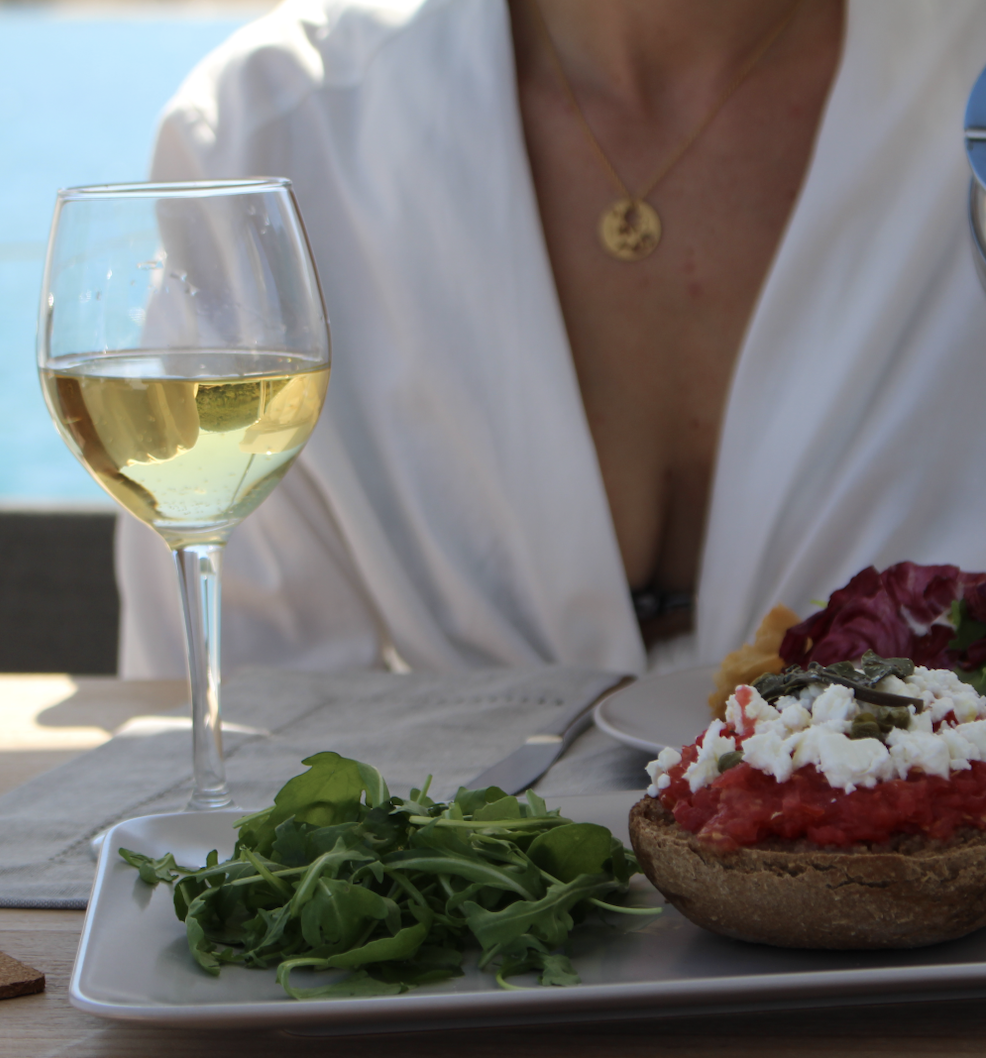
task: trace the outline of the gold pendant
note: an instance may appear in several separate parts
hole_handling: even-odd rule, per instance
[[[612,256],[625,261],[639,261],[650,255],[658,245],[661,237],[661,223],[657,212],[646,202],[625,198],[616,202],[604,212],[600,218],[598,233],[603,246]]]

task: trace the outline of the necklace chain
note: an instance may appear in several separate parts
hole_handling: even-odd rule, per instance
[[[600,219],[599,232],[604,248],[622,260],[639,260],[653,252],[660,238],[661,226],[657,213],[644,199],[650,194],[711,124],[730,98],[752,73],[758,63],[791,23],[803,0],[795,0],[790,9],[764,36],[704,117],[671,153],[645,188],[636,195],[632,194],[601,146],[586,118],[567,76],[537,0],[531,0],[536,22],[558,81],[589,145],[623,198],[605,211]]]

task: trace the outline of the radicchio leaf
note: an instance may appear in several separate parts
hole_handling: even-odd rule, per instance
[[[779,652],[785,662],[805,668],[813,661],[824,667],[843,660],[860,658],[868,649],[883,657],[905,657],[930,668],[980,667],[986,660],[986,646],[970,645],[963,658],[953,644],[955,630],[949,619],[953,601],[967,598],[971,616],[986,615],[986,573],[965,573],[951,565],[922,566],[904,561],[879,572],[873,566],[861,571],[844,587],[834,591],[826,608],[787,631]]]

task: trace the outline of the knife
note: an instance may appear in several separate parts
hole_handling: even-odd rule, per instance
[[[480,789],[496,785],[508,795],[523,793],[534,784],[565,751],[574,740],[591,725],[593,708],[599,703],[634,680],[633,676],[625,676],[587,704],[582,704],[558,717],[538,732],[529,736],[522,746],[489,767],[465,784],[469,789]]]

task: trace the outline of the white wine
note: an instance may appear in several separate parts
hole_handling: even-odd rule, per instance
[[[160,533],[171,546],[224,541],[232,528],[269,494],[297,456],[313,430],[325,398],[330,370],[289,354],[127,352],[67,358],[41,372],[49,409],[69,447],[113,498]]]

